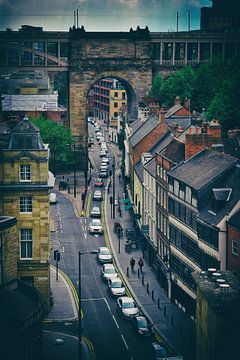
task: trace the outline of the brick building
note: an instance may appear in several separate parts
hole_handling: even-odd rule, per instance
[[[240,280],[240,210],[239,210],[234,214],[232,215],[227,224],[227,262],[226,266],[228,270],[231,270]]]

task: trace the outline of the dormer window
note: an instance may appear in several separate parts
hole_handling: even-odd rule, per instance
[[[19,170],[19,177],[20,181],[24,182],[25,181],[31,181],[31,165],[20,165]]]

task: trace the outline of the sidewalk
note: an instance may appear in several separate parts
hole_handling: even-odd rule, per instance
[[[115,219],[111,219],[111,213],[109,204],[111,193],[105,192],[105,218],[108,237],[117,265],[121,270],[124,279],[129,285],[130,290],[145,314],[154,325],[155,329],[160,336],[169,346],[176,353],[183,356],[185,360],[193,360],[195,357],[195,324],[190,318],[168,299],[157,280],[155,275],[152,271],[150,266],[145,263],[143,268],[144,284],[142,282],[142,275],[138,277],[137,264],[140,257],[144,257],[141,249],[131,249],[131,252],[126,252],[124,245],[126,240],[125,233],[120,241],[120,254],[119,251],[119,241],[117,235],[113,231],[115,221],[120,222],[124,230],[133,228],[132,221],[129,212],[124,210],[124,206],[122,206],[122,217],[119,217],[117,210],[116,212]],[[116,185],[116,199],[119,194],[121,200],[123,196],[123,183],[116,175],[115,179]],[[135,271],[130,270],[129,262],[132,257],[136,260]],[[111,148],[115,148],[114,153],[116,157],[117,151],[116,146],[111,143]],[[129,268],[129,276],[127,276],[127,268]]]
[[[50,270],[51,289],[53,297],[53,305],[49,313],[45,318],[43,322],[43,346],[44,360],[64,360],[68,358],[75,360],[79,359],[78,347],[79,343],[78,340],[78,336],[71,335],[71,331],[75,333],[78,325],[78,300],[76,291],[67,276],[60,270],[58,274],[58,280],[56,280],[56,268],[51,265]],[[82,360],[88,360],[92,359],[91,354],[91,350],[83,337],[82,346]],[[64,342],[57,344],[57,339]]]

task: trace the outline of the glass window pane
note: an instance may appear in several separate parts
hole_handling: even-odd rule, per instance
[[[58,55],[58,48],[57,44],[58,46],[57,42],[48,42],[47,45],[47,53],[50,55],[57,57]]]
[[[34,42],[33,44],[33,48],[36,50],[44,52],[45,50],[45,43],[43,42]]]

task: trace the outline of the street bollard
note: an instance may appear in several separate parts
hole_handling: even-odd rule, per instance
[[[138,269],[137,275],[138,273],[138,278],[140,278],[140,270]]]
[[[149,283],[147,283],[147,293],[149,293]]]
[[[152,299],[154,302],[154,290],[152,290]]]
[[[167,317],[166,306],[164,306],[164,317]]]
[[[171,325],[173,328],[174,324],[174,317],[175,316],[171,315]]]
[[[142,285],[144,285],[144,275],[142,275]]]
[[[127,267],[127,275],[129,278],[129,267]]]
[[[160,302],[160,298],[158,298],[158,302],[157,306],[158,304],[158,309],[161,310]]]

